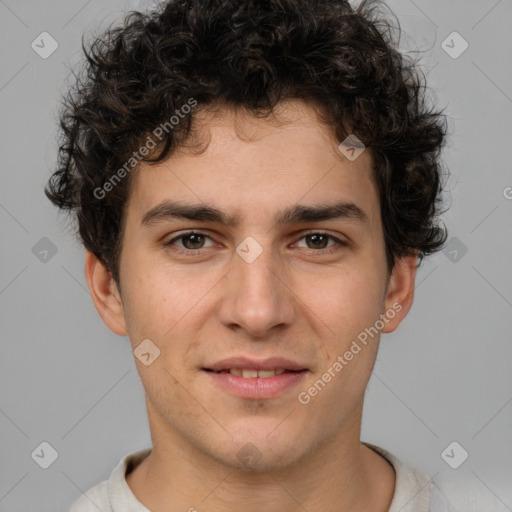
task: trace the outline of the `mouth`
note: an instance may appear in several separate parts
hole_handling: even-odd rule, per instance
[[[304,372],[308,370],[288,370],[283,368],[266,370],[260,369],[246,369],[236,368],[224,369],[219,371],[215,371],[207,368],[203,368],[203,370],[214,373],[219,374],[228,374],[232,375],[246,379],[263,378],[269,378],[273,377],[278,376],[285,373],[295,373]]]
[[[223,360],[203,368],[203,372],[216,387],[229,394],[243,399],[268,399],[277,397],[299,384],[305,377],[310,370],[295,362],[280,358],[271,358],[261,361],[257,361],[242,357]]]

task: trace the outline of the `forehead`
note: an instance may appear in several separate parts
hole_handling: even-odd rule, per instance
[[[320,121],[314,109],[300,100],[281,103],[274,117],[259,118],[252,114],[227,108],[214,111],[205,110],[198,115],[191,137],[166,160],[155,165],[142,164],[133,174],[129,204],[129,216],[142,218],[149,209],[165,201],[174,200],[196,204],[201,203],[212,205],[227,211],[238,220],[257,215],[261,220],[265,214],[275,219],[277,211],[294,204],[337,203],[344,201],[356,204],[367,213],[372,222],[379,216],[378,194],[373,177],[371,152],[367,148],[352,162],[338,148],[339,143],[330,128]]]

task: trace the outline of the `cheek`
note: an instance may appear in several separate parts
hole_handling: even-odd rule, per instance
[[[321,393],[319,403],[329,407],[332,401],[337,402],[342,396],[347,406],[358,400],[365,389],[375,361],[380,336],[372,329],[381,314],[383,288],[382,277],[373,272],[346,272],[335,278],[331,277],[321,287],[319,283],[309,288],[309,306],[329,329],[324,331],[326,335],[319,341],[318,348],[320,368],[318,377],[322,380],[317,387],[321,388],[324,384],[329,387],[329,391]]]
[[[128,331],[134,343],[139,338],[149,338],[154,340],[159,345],[165,334],[171,328],[173,321],[173,309],[168,305],[175,301],[172,297],[156,286],[149,280],[140,280],[127,288],[124,303],[124,308]]]
[[[313,281],[309,281],[304,291],[306,298],[305,303],[309,309],[313,313],[329,328],[328,332],[337,338],[342,342],[346,342],[348,338],[355,336],[362,330],[374,324],[378,318],[382,308],[384,287],[381,277],[371,270],[367,272],[356,272],[342,270],[338,273],[329,275],[324,278]]]
[[[190,288],[185,277],[175,272],[173,273],[163,268],[161,262],[150,259],[150,255],[142,253],[132,252],[129,259],[124,260],[124,275],[129,277],[124,285],[125,291],[123,299],[125,313],[127,317],[128,333],[163,340],[169,331],[187,312],[193,306],[189,303],[193,301],[192,293],[187,293]]]
[[[380,336],[374,327],[381,311],[381,294],[376,292],[376,287],[365,280],[354,279],[353,281],[340,282],[339,286],[331,290],[331,301],[322,300],[322,317],[335,334],[321,340],[319,348],[322,352],[321,365],[311,392],[317,394],[316,407],[323,408],[335,408],[337,412],[333,413],[340,421],[347,415],[363,396],[376,359]]]
[[[210,306],[211,290],[219,280],[219,276],[210,273],[192,279],[190,273],[178,271],[160,262],[146,263],[148,258],[138,257],[126,262],[125,275],[134,276],[125,286],[123,301],[127,327],[133,350],[145,339],[150,339],[160,350],[159,362],[163,364],[174,373],[182,373],[181,369],[186,367],[188,354],[198,350],[196,334],[203,328]]]

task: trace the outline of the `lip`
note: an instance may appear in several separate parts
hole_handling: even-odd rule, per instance
[[[231,357],[212,364],[202,369],[204,374],[211,379],[214,384],[230,394],[245,399],[269,399],[277,396],[295,386],[304,379],[309,370],[303,365],[285,358],[277,357],[272,357],[261,360],[257,360],[246,357]],[[233,368],[259,370],[266,370],[285,369],[284,373],[272,377],[262,378],[258,377],[252,378],[245,378],[225,373],[214,373]]]
[[[257,360],[244,357],[232,357],[217,362],[207,366],[203,369],[212,370],[216,372],[223,370],[228,370],[234,368],[260,370],[265,370],[282,369],[292,371],[296,371],[307,370],[307,367],[296,362],[280,357],[272,357],[262,360]]]
[[[253,378],[245,378],[236,376],[229,373],[217,373],[203,369],[203,373],[214,382],[217,386],[231,394],[244,399],[269,399],[277,396],[295,386],[304,379],[306,374],[310,372],[306,370],[294,371],[289,371],[272,377],[262,378],[257,377]]]

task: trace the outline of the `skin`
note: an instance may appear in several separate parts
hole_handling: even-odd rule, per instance
[[[329,129],[320,123],[312,107],[298,100],[281,103],[275,119],[257,119],[249,114],[222,108],[215,114],[201,113],[195,140],[209,143],[200,155],[183,148],[156,166],[143,165],[135,172],[126,211],[120,266],[120,293],[111,275],[92,253],[86,253],[86,277],[95,306],[109,329],[122,336],[129,336],[133,350],[148,337],[160,349],[160,355],[149,367],[134,359],[144,388],[153,446],[152,453],[126,477],[135,497],[154,512],[174,510],[227,511],[242,504],[245,511],[314,511],[339,512],[388,511],[394,490],[395,473],[385,459],[360,443],[361,418],[365,390],[375,362],[380,335],[373,338],[306,406],[297,401],[298,392],[306,390],[349,348],[353,340],[396,304],[402,307],[381,331],[393,332],[412,306],[417,259],[413,256],[398,259],[390,277],[387,272],[378,191],[371,172],[371,152],[368,148],[353,162],[344,157]],[[226,357],[242,355],[258,359],[277,355],[297,361],[310,369],[301,384],[271,399],[247,400],[235,397],[216,386],[201,368]],[[240,219],[237,226],[169,218],[144,226],[141,220],[150,209],[166,200],[217,207]],[[344,218],[279,225],[274,224],[274,215],[286,207],[340,202],[353,202],[367,214],[368,221]],[[249,264],[235,252],[238,245],[249,235],[259,243],[263,253]],[[236,454],[250,441],[262,457],[250,469]],[[339,247],[332,238],[316,246],[306,232],[324,232],[348,243]],[[199,230],[208,237],[197,240],[186,238],[164,245],[187,230]]]

